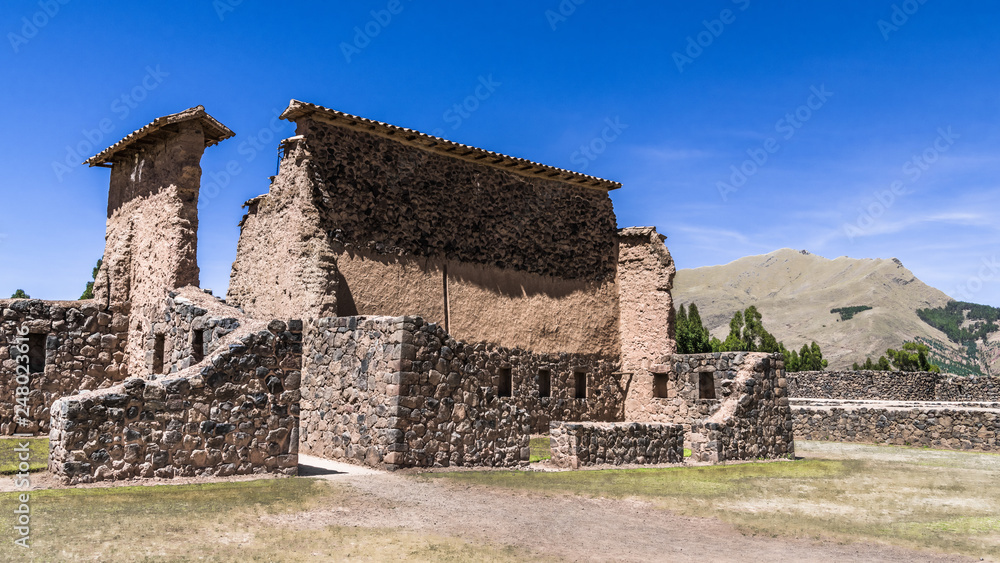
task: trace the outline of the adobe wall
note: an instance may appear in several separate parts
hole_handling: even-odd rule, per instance
[[[558,467],[575,469],[584,466],[607,464],[615,465],[632,464],[661,464],[682,462],[684,451],[684,427],[679,425],[648,423],[577,423],[553,422],[550,427],[551,451],[551,462]]]
[[[695,421],[688,436],[693,460],[714,463],[730,460],[771,459],[794,455],[792,413],[789,403],[782,354],[729,352],[720,354],[701,354],[692,356],[719,356],[718,360],[726,359],[730,369],[725,369],[726,376],[721,382],[716,378],[716,389],[729,388],[729,395],[719,403],[716,412],[706,419]],[[730,371],[735,371],[734,377],[729,377]],[[712,373],[724,372],[721,368]]]
[[[300,335],[280,321],[270,323],[269,329],[242,335],[220,353],[167,379],[146,380],[135,377],[108,389],[61,398],[52,405],[49,470],[67,484],[146,477],[169,478],[181,476],[275,473],[294,475],[297,469],[299,383],[301,360]]]
[[[306,330],[302,391],[302,453],[386,467],[474,465],[509,466],[527,462],[528,434],[547,431],[550,420],[621,420],[622,381],[615,365],[597,356],[542,355],[485,344],[467,344],[454,340],[439,326],[415,317],[349,317],[321,319],[313,330]],[[551,398],[539,398],[539,369],[550,370]],[[510,369],[512,387],[509,397],[498,397],[501,369]],[[575,398],[575,371],[586,373],[586,398]]]
[[[847,371],[822,371],[818,372],[801,372],[788,374],[790,396],[796,398],[815,398],[867,400],[874,399],[898,401],[996,401],[1000,396],[1000,376],[958,376],[947,374],[923,372]]]
[[[199,121],[177,123],[172,135],[114,163],[111,171],[104,260],[94,286],[95,299],[99,306],[130,318],[126,351],[129,375],[147,375],[143,351],[146,336],[150,333],[152,320],[159,318],[166,291],[188,285],[198,285],[199,271],[197,264],[197,204],[201,174],[200,161],[205,148],[205,135]]]
[[[616,358],[620,352],[617,303],[615,218],[608,192],[541,177],[535,178],[437,154],[368,132],[335,126],[314,118],[302,118],[296,132],[305,139],[290,143],[269,194],[249,202],[227,300],[258,316],[390,316],[410,313],[445,325],[455,337],[469,342],[484,341],[541,352],[594,353]]]
[[[1000,451],[1000,405],[993,404],[990,408],[954,405],[929,404],[925,406],[892,404],[858,401],[833,401],[812,403],[806,400],[794,402],[795,435],[800,439],[932,447],[941,449],[968,450],[993,452]]]
[[[666,237],[657,233],[653,227],[632,227],[620,230],[618,234],[619,246],[617,279],[618,283],[623,370],[633,372],[640,378],[636,380],[636,385],[643,386],[650,374],[645,372],[653,365],[662,363],[662,358],[673,354],[677,347],[673,337],[674,317],[671,293],[676,267],[664,243]]]
[[[124,353],[127,319],[102,312],[93,300],[75,301],[0,300],[0,435],[19,433],[46,434],[49,430],[50,407],[57,398],[77,391],[107,387],[125,378]],[[21,329],[39,337],[41,345],[38,350],[26,350],[29,356],[37,353],[36,363],[43,360],[42,371],[28,374],[28,416],[21,410],[15,413],[15,405],[18,389],[17,361],[23,349],[13,350]],[[27,420],[28,424],[15,424],[15,416]]]

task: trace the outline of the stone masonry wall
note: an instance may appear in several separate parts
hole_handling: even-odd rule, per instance
[[[613,280],[616,268],[616,220],[607,191],[539,177],[533,178],[481,164],[448,157],[360,129],[340,127],[315,116],[298,119],[296,133],[305,137],[323,193],[323,223],[335,240],[388,254],[446,257],[461,262],[482,264],[568,279]]]
[[[546,431],[551,420],[621,420],[622,382],[614,364],[597,357],[537,354],[485,344],[467,344],[454,340],[438,326],[414,317],[344,317],[323,319],[305,336],[305,360],[303,377],[302,430],[303,453],[379,466],[513,465],[527,461],[527,442],[529,433]],[[551,397],[539,397],[540,372],[543,368],[549,373]],[[498,397],[503,370],[510,370],[510,396]],[[586,398],[576,398],[576,372],[586,379]]]
[[[224,351],[169,378],[152,381],[133,377],[111,388],[59,399],[52,407],[49,469],[67,484],[144,477],[171,478],[181,476],[269,473],[295,474],[297,470],[299,384],[301,360],[301,322],[272,321],[265,330],[244,335]]]
[[[795,435],[799,439],[920,446],[944,449],[987,451],[1000,451],[1000,409],[967,408],[942,406],[893,408],[889,406],[859,405],[838,407],[824,406],[794,405]]]
[[[155,375],[176,373],[184,370],[211,355],[220,344],[222,338],[239,327],[242,314],[198,288],[188,287],[168,293],[163,320],[152,324],[152,331],[146,338],[145,361],[148,372]],[[163,339],[162,355],[157,359],[157,339]],[[159,361],[160,370],[154,370],[154,361]]]
[[[0,434],[28,433],[45,434],[49,431],[50,407],[57,398],[82,390],[105,388],[124,379],[126,372],[124,352],[127,318],[114,316],[100,310],[95,301],[0,300]],[[28,356],[35,356],[33,368],[41,371],[29,373],[28,417],[20,408],[16,417],[27,420],[28,424],[15,424],[15,410],[17,358],[21,353],[12,349],[20,327],[25,327],[39,345],[37,349],[29,350]]]
[[[583,466],[605,464],[658,464],[683,462],[684,430],[681,425],[674,425],[650,423],[576,423],[552,422],[550,430],[552,462],[555,466],[575,469]]]
[[[793,455],[793,420],[788,398],[782,354],[748,353],[730,353],[719,354],[719,360],[726,359],[731,369],[726,369],[727,377],[721,382],[723,388],[729,387],[729,396],[723,400],[714,414],[706,419],[694,422],[689,436],[693,460],[713,463],[734,460],[779,458]],[[730,379],[727,372],[734,370],[736,375]],[[710,353],[691,356],[716,356]],[[716,368],[715,374],[724,371]]]
[[[869,400],[922,401],[959,401],[990,402],[1000,398],[1000,376],[974,376],[968,377],[926,372],[842,371],[823,371],[819,372],[801,372],[788,374],[789,394],[795,398],[815,398]]]

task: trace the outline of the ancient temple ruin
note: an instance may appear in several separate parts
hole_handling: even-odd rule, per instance
[[[298,452],[385,468],[447,466],[517,466],[527,463],[529,435],[552,433],[553,462],[570,467],[599,463],[661,463],[682,461],[685,443],[701,461],[791,456],[792,430],[781,357],[762,354],[673,355],[671,287],[675,268],[662,236],[652,227],[618,228],[609,193],[617,183],[461,144],[294,100],[280,117],[296,123],[296,135],[281,142],[279,170],[267,193],[248,201],[225,301],[199,290],[196,242],[201,153],[234,133],[199,107],[155,120],[86,162],[111,168],[106,247],[93,301],[1,300],[0,336],[11,342],[19,330],[31,334],[30,416],[18,416],[10,399],[0,400],[0,432],[50,433],[52,470],[68,481],[296,471]],[[18,359],[1,351],[3,396],[13,398]]]

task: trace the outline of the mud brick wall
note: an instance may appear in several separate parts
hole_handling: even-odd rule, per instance
[[[718,356],[717,360],[726,360],[726,370],[716,369],[715,374],[722,372],[726,374],[721,383],[716,379],[716,390],[728,388],[728,396],[722,400],[714,414],[706,419],[693,422],[689,436],[693,459],[706,462],[720,462],[730,460],[765,459],[791,456],[794,452],[792,415],[788,396],[782,354],[748,353],[729,352],[720,354],[702,354],[690,356]],[[733,378],[729,377],[729,372],[735,372]]]
[[[508,466],[528,461],[528,434],[545,431],[551,419],[620,420],[621,384],[615,365],[600,358],[565,355],[541,355],[484,344],[466,344],[452,339],[442,328],[415,317],[344,317],[322,319],[306,333],[302,391],[302,453],[389,467],[473,465]],[[551,398],[539,397],[539,370],[549,372]],[[577,372],[587,378],[586,398],[575,398]],[[510,396],[499,397],[504,370],[510,373]]]
[[[99,309],[95,301],[0,300],[0,434],[7,435],[18,433],[46,434],[49,430],[50,408],[55,399],[78,391],[108,387],[126,378],[124,346],[128,320],[123,317],[115,317]],[[33,368],[42,370],[29,374],[29,410],[28,425],[14,423],[18,352],[12,349],[20,327],[26,327],[35,345],[29,347],[29,357],[34,357]],[[18,412],[19,417],[23,418],[23,412]]]
[[[239,311],[226,305],[198,288],[187,287],[178,292],[169,292],[162,321],[154,323],[152,329],[146,340],[145,361],[148,372],[155,375],[176,373],[196,364],[214,352],[223,336],[232,332],[240,326],[240,319],[244,317]],[[157,345],[161,338],[163,343],[161,348]]]
[[[616,220],[608,192],[540,177],[534,178],[482,164],[448,157],[362,130],[337,126],[316,117],[304,117],[298,120],[296,133],[305,137],[323,193],[323,220],[336,240],[377,250],[380,254],[405,254],[421,256],[445,256],[454,260],[571,279],[613,280],[616,267]]]
[[[917,407],[897,408],[854,406],[842,408],[834,407],[798,406],[794,406],[795,434],[799,439],[918,446],[944,449],[986,451],[991,452],[1000,451],[1000,409],[950,408],[921,408]]]
[[[650,365],[662,363],[662,358],[675,353],[673,306],[671,291],[676,268],[664,242],[666,237],[657,233],[653,227],[633,227],[619,230],[619,251],[617,280],[619,292],[620,324],[622,347],[623,370],[648,378]]]
[[[62,398],[52,405],[49,469],[68,484],[115,479],[268,473],[296,474],[297,468],[299,387],[301,359],[301,323],[273,321],[268,330],[248,334],[202,364],[180,372],[175,377],[152,380],[133,378],[108,389]]]
[[[552,422],[550,429],[552,463],[559,467],[576,468],[583,466],[605,464],[649,464],[678,463],[683,461],[684,428],[680,425],[645,423],[576,423]]]
[[[841,371],[801,372],[788,374],[790,396],[794,398],[812,398],[903,401],[964,401],[985,402],[996,401],[1000,396],[1000,376],[974,376],[968,377],[926,372],[891,372],[862,370],[864,371]]]

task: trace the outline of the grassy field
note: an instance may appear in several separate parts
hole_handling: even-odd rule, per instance
[[[340,488],[327,482],[304,478],[193,485],[49,490],[31,492],[32,528],[30,550],[13,546],[12,540],[0,542],[0,561],[67,561],[72,560],[127,561],[165,560],[178,561],[282,561],[327,560],[389,561],[398,560],[449,561],[517,561],[525,556],[517,550],[472,544],[451,538],[386,529],[325,527],[303,530],[275,524],[270,515],[290,514],[322,506],[336,505],[344,493]],[[9,531],[13,525],[9,510],[0,515],[1,528]],[[1,506],[13,506],[14,493],[0,495]]]
[[[29,442],[29,471],[35,471],[44,470],[47,466],[47,461],[49,450],[49,440],[45,438],[20,439],[16,438],[2,438],[0,442],[0,474],[10,474],[17,473],[19,462],[19,452],[14,451],[21,442]]]
[[[684,468],[564,472],[470,472],[423,474],[423,478],[448,480],[495,489],[518,489],[544,495],[565,494],[614,498],[632,497],[647,500],[672,511],[691,516],[713,516],[736,525],[743,533],[772,536],[824,537],[841,540],[878,540],[905,546],[1000,559],[1000,475],[1000,455],[838,444],[828,451],[823,443],[796,443],[799,454],[807,457],[796,461]]]

